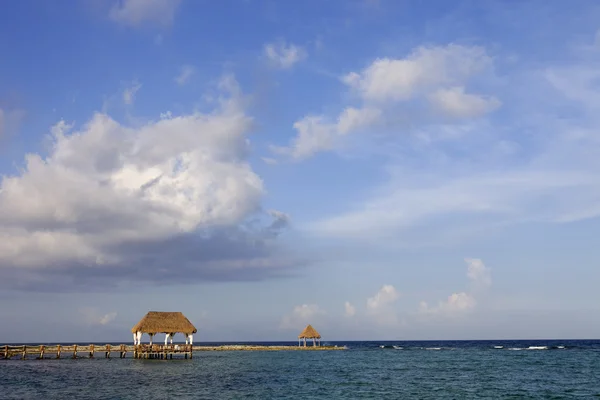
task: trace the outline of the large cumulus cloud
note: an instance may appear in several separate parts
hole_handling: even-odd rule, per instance
[[[63,284],[92,285],[107,279],[162,282],[166,283],[205,280],[256,279],[282,274],[295,263],[275,246],[274,240],[288,224],[288,215],[278,211],[264,211],[261,202],[265,191],[263,182],[248,162],[249,145],[247,134],[252,126],[252,119],[246,115],[235,80],[228,76],[221,84],[223,94],[213,112],[177,116],[167,115],[139,127],[125,126],[105,114],[95,114],[88,123],[76,128],[62,120],[51,129],[52,146],[47,155],[28,154],[20,174],[2,177],[0,189],[0,274],[0,281],[19,287],[37,286],[59,275]]]

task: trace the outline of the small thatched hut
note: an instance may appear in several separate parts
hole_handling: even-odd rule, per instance
[[[316,346],[316,343],[317,339],[320,347],[321,343],[321,335],[309,324],[300,334],[298,337],[299,341],[299,346],[301,345],[301,341],[303,338],[304,342],[304,347],[306,347],[306,339],[313,339],[313,346]]]
[[[171,345],[173,341],[173,336],[177,333],[183,333],[186,339],[185,344],[193,344],[193,334],[198,331],[193,324],[180,312],[164,312],[150,311],[131,329],[134,339],[134,345],[140,345],[142,334],[147,333],[150,337],[150,344],[152,344],[153,336],[158,333],[165,333],[165,345],[170,337]]]

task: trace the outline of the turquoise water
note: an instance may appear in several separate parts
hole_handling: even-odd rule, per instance
[[[513,342],[364,342],[346,343],[350,349],[343,351],[319,352],[196,352],[193,360],[142,360],[124,359],[0,360],[0,399],[163,399],[167,398],[190,399],[377,399],[416,398],[420,399],[525,398],[555,399],[564,398],[600,398],[600,341]]]

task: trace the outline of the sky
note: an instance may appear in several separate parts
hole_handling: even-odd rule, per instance
[[[598,338],[600,334],[600,255],[600,4],[590,0],[461,0],[457,1],[363,0],[223,0],[24,0],[4,3],[0,23],[0,342],[131,341],[130,328],[148,311],[182,311],[199,329],[194,341],[252,341],[293,340],[309,322],[328,340]]]

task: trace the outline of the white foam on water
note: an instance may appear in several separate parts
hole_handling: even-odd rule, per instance
[[[493,346],[494,349],[502,349],[505,347],[503,346],[497,345],[499,346]]]
[[[507,350],[516,351],[525,350],[522,348],[510,348]]]
[[[531,350],[546,350],[549,348],[546,346],[530,346],[526,349]]]
[[[426,350],[440,350],[443,348],[437,347],[433,347],[429,348],[426,348]]]
[[[565,349],[565,346],[557,346],[558,349]]]
[[[394,345],[393,348],[399,350],[403,349],[403,347]]]

